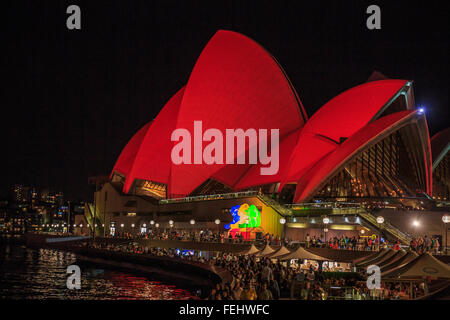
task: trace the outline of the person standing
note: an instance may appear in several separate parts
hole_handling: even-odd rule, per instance
[[[258,297],[260,301],[261,300],[273,300],[273,296],[271,292],[267,287],[267,282],[263,282],[261,291]]]
[[[309,282],[313,282],[315,279],[315,275],[313,269],[311,268],[306,277],[306,278]]]
[[[250,282],[247,282],[244,289],[241,294],[240,299],[241,300],[256,300],[257,296],[257,295],[253,287]]]
[[[431,242],[430,238],[428,238],[425,234],[425,244],[426,252],[429,252],[431,248]]]
[[[243,290],[241,286],[239,281],[237,281],[236,284],[233,289],[232,292],[234,300],[239,300],[241,296]]]
[[[273,276],[272,271],[268,264],[269,263],[266,263],[263,268],[261,274],[261,280],[265,282],[269,282],[272,277]]]
[[[435,254],[438,254],[440,246],[440,243],[438,238],[435,238]]]
[[[280,289],[277,280],[273,278],[270,282],[270,286],[269,289],[270,289],[272,293],[273,299],[278,300],[280,297]]]

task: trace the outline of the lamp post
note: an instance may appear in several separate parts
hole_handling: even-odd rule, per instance
[[[450,215],[446,214],[442,217],[442,221],[444,222],[445,230],[445,254],[447,254],[447,248],[448,234],[448,230],[447,223],[449,223],[450,221]]]
[[[106,215],[107,199],[107,191],[105,191],[104,202],[104,207],[103,218],[103,222],[107,221],[106,220]],[[103,224],[103,237],[106,237],[106,230]]]
[[[379,225],[379,229],[381,229],[381,226],[384,222],[384,217],[380,216],[379,215],[376,219],[376,221]],[[378,243],[380,244],[377,246],[377,250],[379,250],[379,245],[382,245],[381,244],[381,239],[378,239]],[[398,237],[397,240],[398,242]]]
[[[322,220],[325,225],[324,231],[325,233],[325,245],[327,241],[327,235],[328,229],[327,227],[330,222],[330,219],[328,217],[324,217],[323,220]]]
[[[68,207],[67,222],[67,232],[68,236],[70,232],[70,224],[71,226],[70,219],[70,201],[68,201]]]
[[[221,221],[218,219],[216,219],[215,222],[216,226],[217,224],[218,232],[220,232],[220,230],[219,225]]]
[[[283,238],[284,240],[285,232],[285,228],[286,220],[283,216],[279,221],[282,226],[283,234]]]

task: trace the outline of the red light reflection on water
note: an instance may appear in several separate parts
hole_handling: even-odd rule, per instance
[[[199,299],[186,290],[177,288],[173,285],[167,285],[157,281],[152,281],[144,277],[140,277],[120,272],[108,271],[105,270],[105,277],[112,282],[115,289],[119,293],[115,298],[119,300],[140,300],[144,299],[149,300],[176,300]]]

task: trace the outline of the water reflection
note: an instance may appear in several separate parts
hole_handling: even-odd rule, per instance
[[[80,290],[69,290],[66,286],[67,275],[67,265],[76,264],[76,254],[46,249],[31,249],[19,246],[2,245],[0,249],[0,299],[51,299],[112,300],[125,299],[129,300],[144,299],[148,300],[161,299],[167,300],[180,299],[188,299],[194,296],[189,291],[143,277],[123,272],[84,266],[80,265],[82,272]]]

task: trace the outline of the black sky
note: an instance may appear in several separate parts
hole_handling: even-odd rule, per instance
[[[109,174],[121,150],[131,136],[144,124],[155,117],[167,100],[186,82],[196,60],[206,43],[218,29],[234,30],[253,38],[275,56],[290,78],[310,116],[322,105],[337,94],[366,80],[375,69],[392,78],[414,80],[416,104],[425,106],[431,134],[449,126],[448,82],[449,51],[448,13],[444,1],[331,1],[260,1],[256,0],[220,1],[165,0],[159,1],[16,1],[2,2],[2,56],[3,88],[1,134],[2,140],[2,192],[16,182],[63,191],[71,199],[92,197],[86,180],[91,175]],[[82,13],[82,31],[71,31],[66,28],[66,7],[71,4],[80,5]],[[366,29],[366,7],[371,4],[379,4],[382,15],[382,29],[373,31]]]

